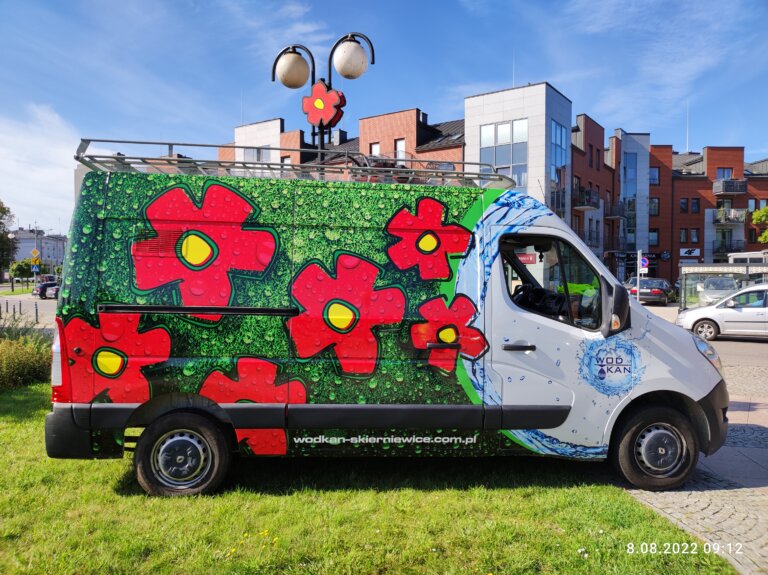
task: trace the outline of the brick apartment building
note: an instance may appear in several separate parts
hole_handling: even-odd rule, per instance
[[[428,162],[469,163],[466,171],[478,171],[478,163],[491,164],[497,172],[511,177],[517,184],[561,216],[621,280],[634,274],[638,249],[650,260],[649,276],[677,280],[679,263],[727,261],[728,252],[761,249],[755,238],[760,232],[751,222],[750,213],[768,202],[768,159],[745,165],[742,147],[705,147],[702,153],[677,153],[668,145],[651,145],[649,133],[627,132],[619,128],[606,140],[605,128],[585,114],[579,114],[571,129],[571,101],[547,82],[466,97],[464,118],[430,125],[427,114],[417,108],[360,118],[357,137],[348,138],[345,131],[335,130],[325,147],[329,152],[327,163],[345,163],[347,153],[418,162],[412,167],[424,167]],[[300,164],[316,160],[313,144],[306,142],[304,130],[285,131],[282,117],[236,127],[234,144],[245,148],[220,148],[219,160],[262,161],[285,164]],[[295,151],[278,151],[273,148],[291,148]]]

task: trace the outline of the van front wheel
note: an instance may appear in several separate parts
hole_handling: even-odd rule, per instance
[[[611,451],[612,462],[621,475],[634,486],[646,490],[657,491],[673,489],[683,484],[694,471],[698,458],[698,443],[696,434],[688,418],[678,411],[667,407],[653,406],[644,409],[632,415],[622,424],[616,436],[618,443]]]
[[[139,438],[134,456],[134,466],[137,479],[144,491],[151,495],[166,496],[205,494],[213,492],[228,474],[231,458],[226,439],[221,429],[211,420],[193,413],[172,413],[156,420],[146,428]]]

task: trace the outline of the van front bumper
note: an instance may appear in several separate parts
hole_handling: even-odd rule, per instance
[[[709,394],[697,402],[702,409],[707,419],[709,430],[709,443],[704,453],[708,456],[716,452],[725,442],[727,436],[728,426],[727,412],[729,403],[729,396],[726,385],[724,380],[721,380],[712,390]]]

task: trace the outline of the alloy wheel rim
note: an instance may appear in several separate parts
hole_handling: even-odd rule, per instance
[[[714,329],[711,325],[707,323],[703,323],[698,326],[697,330],[697,334],[703,337],[708,338],[714,335]]]

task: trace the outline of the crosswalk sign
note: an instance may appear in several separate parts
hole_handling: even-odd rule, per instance
[[[38,265],[32,265],[31,268],[32,273],[39,273],[40,271],[40,266]]]

